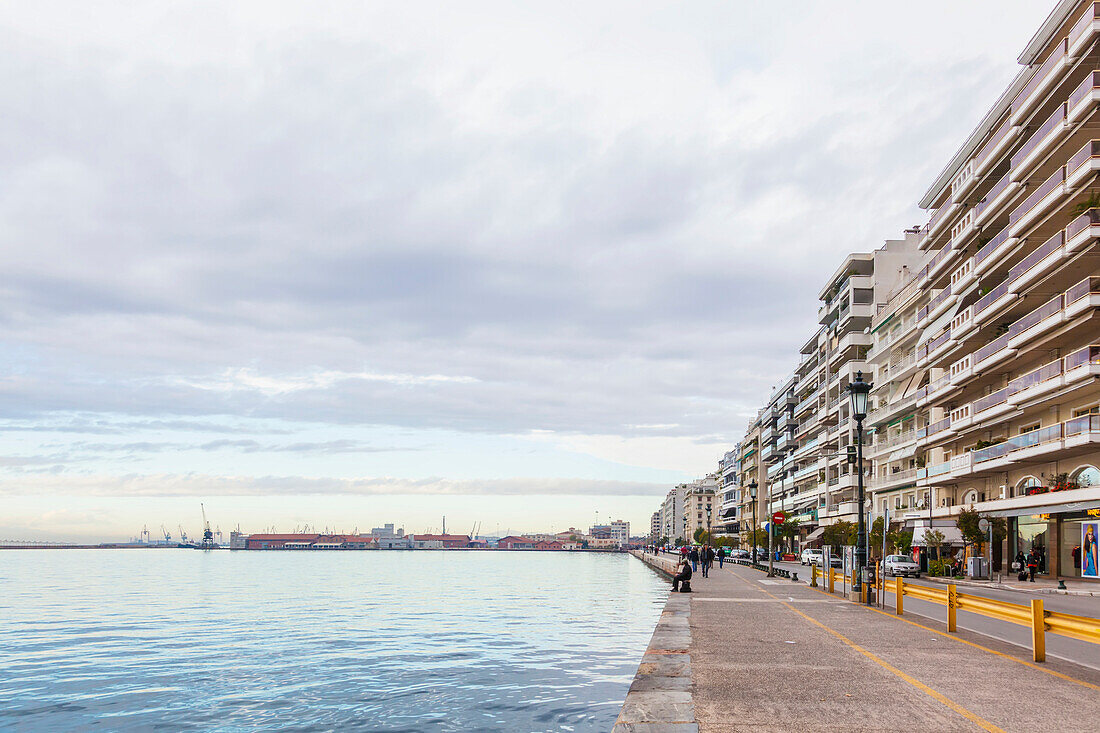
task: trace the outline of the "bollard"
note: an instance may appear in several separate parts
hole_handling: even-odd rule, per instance
[[[829,571],[828,580],[828,593],[834,593],[835,575],[835,570],[830,567],[828,573]]]
[[[896,614],[900,616],[903,615],[903,606],[904,584],[903,577],[899,576],[895,578],[895,592]]]
[[[949,632],[956,632],[956,626],[957,592],[957,586],[954,584],[948,584],[948,597],[947,601],[948,611],[948,619],[947,623]]]
[[[817,577],[817,565],[811,565],[811,574],[810,587],[814,588],[818,588]]]
[[[1045,615],[1043,600],[1034,598],[1031,602],[1031,617],[1033,652],[1033,660],[1036,662],[1045,662]]]
[[[793,571],[792,570],[789,574],[790,578],[791,581],[796,583],[799,582],[797,572]]]

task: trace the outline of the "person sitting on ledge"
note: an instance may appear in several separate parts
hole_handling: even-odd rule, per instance
[[[690,584],[690,580],[692,576],[692,570],[690,562],[685,558],[679,567],[679,572],[673,577],[672,592],[691,592]]]

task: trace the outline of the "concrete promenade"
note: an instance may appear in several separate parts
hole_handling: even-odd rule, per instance
[[[709,580],[695,574],[692,594],[670,594],[671,608],[688,621],[687,633],[679,632],[675,640],[687,646],[675,655],[684,661],[676,671],[690,675],[690,696],[684,697],[682,680],[679,696],[662,701],[659,692],[646,698],[651,710],[631,713],[629,694],[615,731],[656,733],[750,731],[966,731],[1092,731],[1100,717],[1100,672],[1066,662],[1032,663],[1026,650],[969,631],[947,634],[945,625],[922,618],[914,620],[855,604],[802,584],[767,576],[751,568],[727,565],[723,570],[714,569]],[[658,657],[660,642],[648,650],[634,684],[638,686],[648,662]],[[675,700],[680,706],[677,720],[659,717]]]

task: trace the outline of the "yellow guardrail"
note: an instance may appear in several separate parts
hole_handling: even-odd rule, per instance
[[[955,584],[948,584],[944,589],[903,582],[904,578],[897,577],[892,585],[883,581],[883,591],[895,594],[895,614],[903,615],[905,596],[945,606],[947,610],[948,632],[956,632],[956,612],[960,610],[1031,628],[1033,659],[1037,662],[1045,661],[1045,636],[1047,632],[1088,642],[1100,644],[1100,619],[1056,612],[1046,611],[1042,599],[1032,599],[1028,606],[978,596],[959,593]]]

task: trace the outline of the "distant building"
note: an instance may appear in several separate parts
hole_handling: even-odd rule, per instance
[[[373,536],[365,535],[349,535],[293,533],[291,534],[255,534],[247,536],[245,549],[250,550],[353,550],[376,549],[378,544]]]
[[[717,511],[716,494],[718,487],[717,475],[711,474],[704,478],[695,481],[688,485],[684,501],[684,538],[690,543],[693,539],[698,529],[708,530],[708,523],[711,531],[718,520]]]
[[[498,549],[533,549],[535,544],[530,538],[517,536],[507,536],[499,540],[497,544]]]
[[[380,539],[387,538],[404,537],[404,530],[401,528],[395,530],[395,525],[392,523],[388,523],[380,527],[373,528],[371,531],[371,535]]]
[[[426,543],[430,545],[434,543],[438,543],[438,547],[445,549],[464,549],[470,546],[471,539],[468,535],[438,534],[421,534],[417,535],[413,535],[414,544],[419,547],[421,543]],[[425,547],[422,549],[434,549],[431,547]]]
[[[659,541],[662,536],[661,531],[661,512],[658,510],[651,515],[651,519],[649,539],[650,542],[655,543]]]
[[[564,545],[561,541],[555,540],[544,540],[536,543],[535,542],[534,549],[539,550],[547,550],[558,551],[563,549]]]

